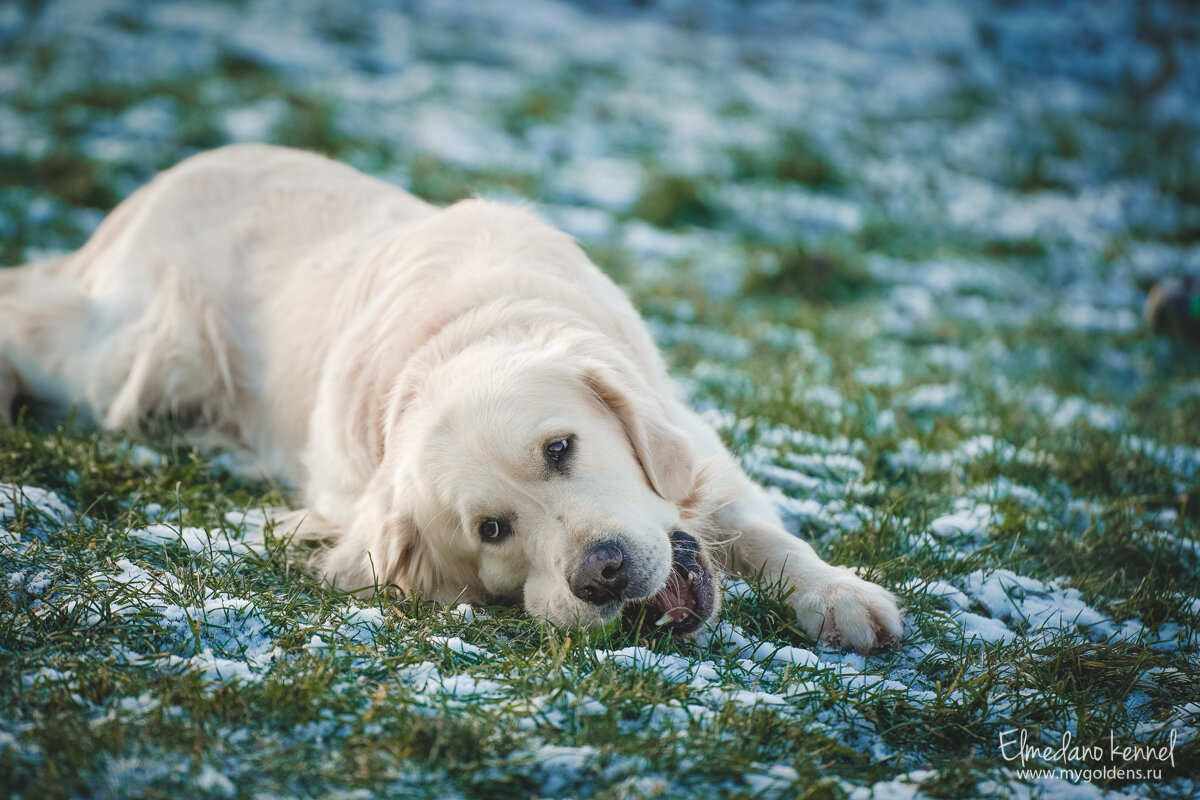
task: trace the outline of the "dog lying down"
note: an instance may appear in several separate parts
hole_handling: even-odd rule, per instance
[[[691,634],[718,615],[721,570],[785,581],[800,627],[825,644],[863,651],[897,642],[903,630],[894,596],[849,570],[826,564],[807,543],[787,533],[762,490],[747,477],[714,432],[676,398],[649,331],[624,295],[567,236],[522,209],[476,198],[438,209],[393,186],[316,155],[264,145],[237,145],[198,155],[163,173],[116,208],[81,249],[60,259],[0,271],[0,414],[8,417],[17,396],[88,411],[106,427],[131,430],[157,417],[173,417],[201,436],[248,450],[268,473],[300,488],[305,508],[292,517],[302,536],[327,540],[316,567],[329,584],[356,590],[384,586],[444,601],[521,601],[530,615],[559,625],[602,625],[642,605],[675,634]]]

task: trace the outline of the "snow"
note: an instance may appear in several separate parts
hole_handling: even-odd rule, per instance
[[[1006,441],[985,434],[962,441],[953,451],[924,451],[916,440],[909,438],[900,441],[898,450],[886,454],[887,462],[896,470],[910,469],[922,473],[951,472],[964,466],[986,461],[993,461],[1001,465],[1013,464],[1034,465],[1046,462],[1049,457],[1027,448],[1018,448]]]
[[[753,652],[749,658],[757,662],[768,662],[774,665],[814,667],[820,663],[819,657],[809,649],[785,645],[778,645],[772,642],[763,642]]]
[[[662,230],[636,219],[622,225],[622,239],[625,246],[635,254],[642,257],[655,259],[666,258],[677,258],[686,254],[691,247],[689,238]]]
[[[751,795],[757,798],[769,798],[786,797],[790,795],[789,791],[800,778],[794,767],[786,764],[777,764],[767,767],[762,771],[750,772],[744,776],[747,789]],[[763,770],[763,765],[751,765],[753,769]]]
[[[1132,449],[1139,452],[1183,478],[1190,479],[1200,474],[1200,448],[1154,442],[1139,436],[1125,436],[1125,443]]]
[[[541,217],[579,240],[604,241],[612,235],[614,228],[613,216],[602,210],[588,207],[565,205],[541,205],[536,209]]]
[[[9,483],[0,483],[0,520],[16,517],[19,509],[23,508],[36,513],[48,522],[61,524],[73,516],[72,511],[54,492],[34,486],[24,485],[19,486]]]
[[[643,178],[641,169],[625,160],[609,158],[598,158],[572,162],[568,167],[557,174],[555,190],[566,201],[616,212],[625,212],[631,208],[641,194]]]
[[[1084,602],[1078,590],[1047,585],[1035,579],[1018,575],[1007,569],[998,569],[987,575],[982,569],[974,571],[961,580],[961,588],[965,593],[985,606],[993,618],[1027,626],[1028,634],[1053,633],[1081,628],[1089,635],[1104,640],[1116,633],[1117,628],[1110,618],[1096,611]]]
[[[286,104],[275,97],[249,106],[231,109],[222,114],[220,124],[230,142],[257,142],[269,140],[271,131],[285,121],[288,110]]]
[[[886,387],[890,388],[900,386],[904,379],[904,372],[895,364],[879,364],[878,365],[862,366],[856,367],[854,372],[855,378],[860,384],[870,387]]]
[[[236,785],[211,764],[205,764],[196,778],[196,785],[202,790],[213,793],[222,797],[234,797],[237,792]]]
[[[749,453],[741,459],[743,467],[762,481],[784,489],[801,490],[812,492],[819,490],[827,482],[801,471],[784,468],[771,463],[760,453]]]
[[[1080,305],[1070,305],[1060,309],[1059,315],[1064,325],[1083,332],[1127,333],[1139,328],[1139,319],[1132,309],[1127,308],[1111,309]]]
[[[928,524],[930,529],[937,536],[945,537],[963,534],[975,536],[984,535],[994,516],[991,506],[987,504],[980,505],[939,517]]]
[[[602,663],[608,661],[640,671],[656,672],[665,680],[677,683],[685,683],[697,688],[719,681],[719,675],[714,665],[710,662],[702,662],[695,664],[680,656],[669,654],[657,654],[641,646],[632,646],[615,651],[596,651],[596,659]]]
[[[800,499],[787,496],[775,486],[766,486],[766,493],[785,523],[797,530],[802,526],[814,526],[822,530],[833,530],[854,531],[860,529],[865,521],[873,518],[873,512],[868,507],[860,505],[849,506],[843,501],[838,500],[822,501],[810,498]]]
[[[557,794],[565,789],[574,781],[578,780],[584,771],[591,768],[599,758],[599,751],[589,746],[574,747],[545,744],[533,751],[532,755],[544,777],[543,791],[551,795]]]
[[[910,392],[902,401],[902,405],[912,413],[921,414],[936,414],[943,415],[960,413],[965,410],[967,405],[965,392],[962,386],[958,384],[939,384],[918,387]]]
[[[964,611],[955,617],[955,621],[962,627],[964,637],[968,639],[979,639],[988,643],[1003,643],[1011,641],[1017,637],[1015,633],[999,620]]]
[[[470,644],[464,641],[459,637],[454,637],[432,636],[429,640],[433,643],[444,647],[451,652],[468,657],[486,658],[490,655],[486,650]]]
[[[1057,428],[1067,427],[1080,418],[1085,419],[1090,425],[1101,430],[1112,432],[1124,427],[1125,421],[1125,414],[1119,409],[1094,404],[1081,397],[1073,396],[1064,399],[1050,418],[1050,424]]]
[[[946,582],[937,580],[927,581],[915,577],[903,585],[906,590],[918,592],[922,594],[938,597],[945,598],[952,609],[964,609],[968,607],[970,602],[968,597],[958,588]]]
[[[918,790],[921,783],[933,777],[934,773],[929,770],[915,770],[892,779],[878,782],[869,787],[859,786],[852,789],[849,794],[849,800],[915,800],[926,795]]]
[[[441,693],[457,697],[470,696],[503,696],[505,692],[505,686],[498,682],[465,674],[460,674],[449,676],[444,676],[438,681],[437,688]]]
[[[999,476],[991,484],[980,484],[972,488],[969,493],[972,498],[986,500],[992,503],[1007,499],[1014,499],[1024,507],[1034,509],[1045,509],[1048,504],[1045,498],[1036,490],[1030,487],[1017,484],[1003,476]]]

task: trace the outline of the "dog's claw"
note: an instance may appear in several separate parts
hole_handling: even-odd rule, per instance
[[[665,614],[654,623],[656,627],[661,627],[665,625],[675,622],[670,612],[666,612]]]

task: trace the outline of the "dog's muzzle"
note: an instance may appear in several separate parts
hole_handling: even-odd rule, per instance
[[[663,589],[645,601],[645,605],[655,616],[657,626],[665,628],[675,635],[689,635],[699,629],[713,614],[717,601],[718,582],[696,538],[683,531],[677,530],[670,533],[673,561],[671,572]]]

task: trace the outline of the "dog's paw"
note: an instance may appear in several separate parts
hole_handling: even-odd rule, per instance
[[[818,582],[800,586],[790,600],[802,628],[824,645],[862,652],[895,646],[903,636],[902,616],[894,596],[882,587],[859,578],[849,569],[833,568],[832,574]]]

